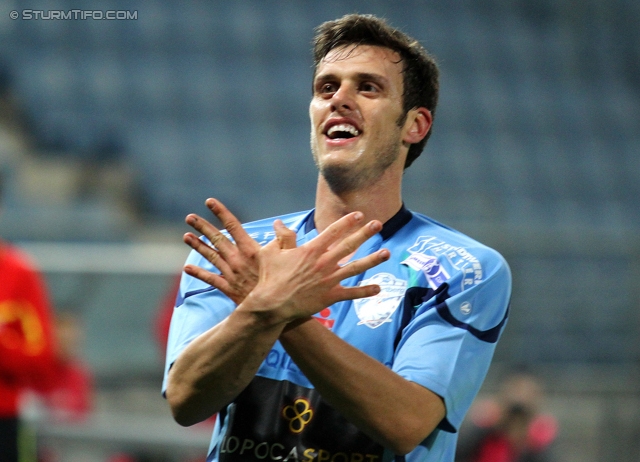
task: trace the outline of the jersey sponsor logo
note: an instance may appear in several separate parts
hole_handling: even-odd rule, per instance
[[[331,312],[330,308],[326,308],[322,310],[314,317],[314,318],[323,325],[330,330],[332,329],[335,323],[335,320],[330,318],[331,314]]]
[[[288,354],[284,351],[276,348],[272,348],[265,359],[263,363],[269,367],[274,369],[291,371],[295,373],[301,373],[300,370]]]
[[[288,447],[278,442],[257,441],[249,438],[241,438],[234,436],[223,437],[220,448],[220,459],[234,461],[246,461],[265,460],[285,462],[378,462],[382,459],[380,454],[376,454],[345,451],[333,451],[314,447],[300,448],[296,446]]]
[[[438,261],[437,257],[423,254],[421,253],[413,253],[400,264],[405,264],[417,271],[422,271],[426,277],[430,287],[435,290],[443,283],[447,281],[450,277],[448,273]]]
[[[266,231],[262,232],[258,231],[248,233],[248,235],[260,245],[263,246],[275,238],[276,234],[275,231]],[[228,231],[224,229],[220,231],[227,239],[233,243],[235,243],[235,241]]]
[[[387,273],[379,273],[366,280],[361,281],[359,285],[364,285],[375,284],[380,286],[380,293],[375,296],[362,299],[354,300],[355,311],[360,321],[357,325],[365,325],[370,328],[374,329],[387,322],[391,322],[391,317],[398,307],[407,287],[407,281],[396,278],[394,275]]]
[[[259,442],[256,444],[255,440],[248,438],[241,439],[235,436],[223,437],[220,448],[221,460],[267,460],[287,462],[299,460],[297,447],[293,447],[286,453],[285,446],[279,443]]]
[[[293,404],[285,406],[282,411],[283,418],[288,421],[288,427],[290,432],[296,434],[301,433],[304,429],[311,421],[313,417],[313,410],[308,400],[304,398],[297,398]]]
[[[453,270],[462,272],[462,278],[461,282],[462,290],[479,283],[483,280],[483,269],[479,260],[464,247],[455,246],[444,241],[434,236],[421,236],[416,239],[414,244],[406,250],[411,254],[403,263],[413,268],[412,264],[418,266],[417,262],[422,261],[420,255],[436,257],[439,263],[443,275],[447,273],[444,263]],[[435,269],[432,265],[425,274],[430,283],[436,283],[440,277],[432,275]]]
[[[253,232],[249,233],[249,236],[256,241],[262,246],[266,244],[274,239],[276,235],[275,231],[268,231],[264,232]]]

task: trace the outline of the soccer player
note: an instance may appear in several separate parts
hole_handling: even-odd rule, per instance
[[[227,231],[221,231],[200,216],[189,215],[186,222],[203,235],[202,239],[188,232],[183,239],[194,249],[187,261],[171,324],[163,389],[177,423],[188,426],[218,413],[207,461],[355,462],[414,461],[453,461],[457,429],[482,383],[507,318],[511,281],[507,264],[497,252],[456,231],[404,207],[401,192],[403,172],[421,153],[432,126],[438,91],[438,71],[434,61],[417,42],[372,15],[349,15],[318,27],[314,47],[315,66],[310,107],[312,153],[319,171],[314,209],[243,225],[216,199],[205,202]]]

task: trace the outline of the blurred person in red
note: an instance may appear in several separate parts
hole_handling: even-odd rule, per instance
[[[45,390],[52,384],[55,367],[55,342],[50,303],[43,278],[25,253],[14,246],[0,240],[0,457],[3,462],[19,461],[18,446],[20,430],[20,400],[24,392],[30,389]],[[2,180],[0,176],[0,204],[2,199]]]
[[[555,460],[553,453],[553,444],[558,432],[558,425],[555,417],[542,411],[544,396],[541,382],[531,374],[518,372],[510,375],[504,380],[497,396],[477,401],[470,410],[467,423],[461,430],[458,447],[456,462],[551,462]]]
[[[80,352],[84,336],[84,332],[80,321],[77,316],[70,312],[61,312],[55,318],[55,330],[57,345],[56,367],[51,385],[43,394],[44,402],[48,416],[53,422],[75,423],[83,421],[90,415],[93,409],[94,385],[93,374],[82,358]]]

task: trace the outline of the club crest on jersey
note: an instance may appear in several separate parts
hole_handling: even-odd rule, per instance
[[[407,287],[407,281],[396,278],[394,275],[387,273],[378,273],[370,278],[362,281],[359,285],[364,285],[375,284],[380,286],[380,293],[375,296],[362,299],[353,300],[355,311],[360,321],[357,325],[365,325],[370,328],[374,329],[387,322],[391,322],[391,317],[398,307]]]

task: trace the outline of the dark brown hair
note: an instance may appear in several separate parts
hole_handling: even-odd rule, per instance
[[[403,70],[403,99],[402,104],[404,113],[399,125],[403,124],[409,110],[419,107],[424,107],[428,109],[434,118],[437,104],[439,89],[439,71],[434,59],[417,41],[387,24],[385,20],[371,15],[350,14],[336,20],[326,22],[317,27],[313,44],[314,74],[321,61],[332,49],[347,45],[370,45],[388,48],[398,53],[404,65]],[[427,134],[421,141],[410,146],[405,165],[406,169],[420,155],[431,133],[430,129]]]

